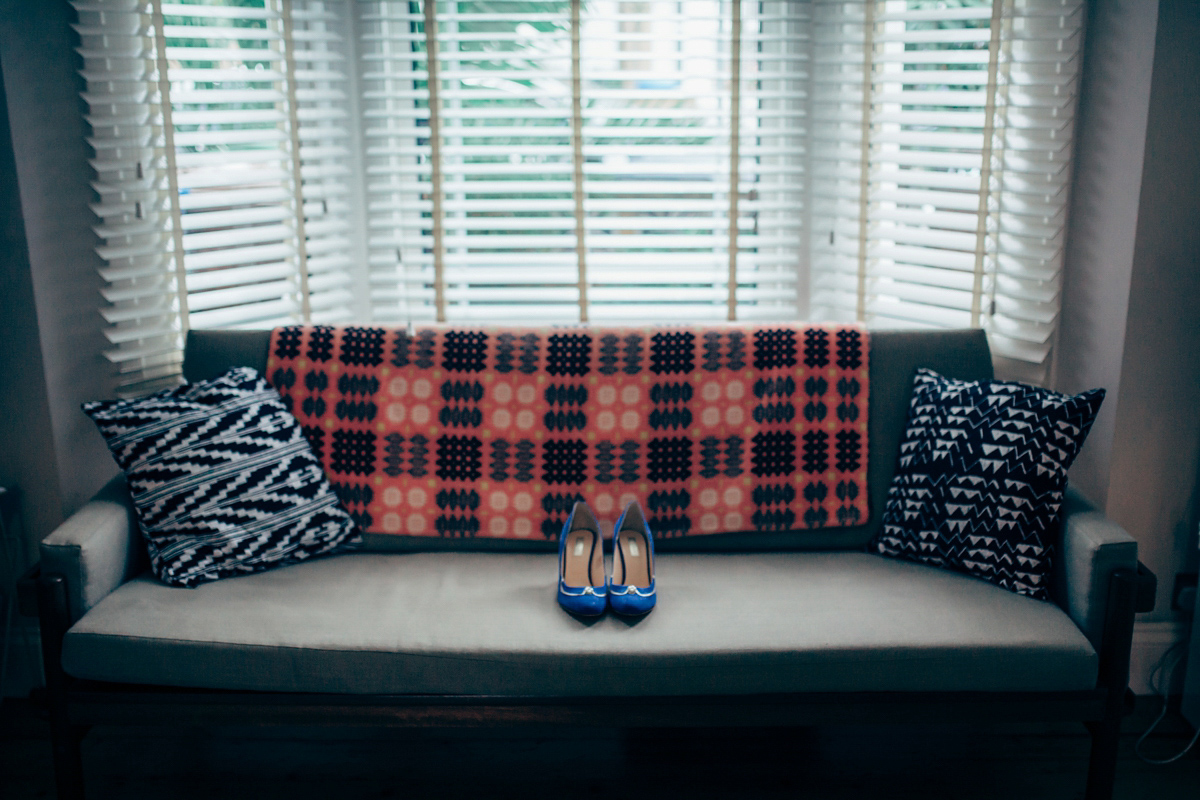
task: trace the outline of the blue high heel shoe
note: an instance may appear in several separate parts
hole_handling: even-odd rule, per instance
[[[607,583],[603,555],[603,538],[599,524],[594,515],[584,502],[578,501],[574,506],[562,529],[559,552],[560,570],[558,589],[558,603],[568,612],[583,616],[597,616],[604,613],[608,601]]]
[[[612,575],[609,584],[609,603],[615,613],[633,616],[646,614],[653,609],[656,603],[656,597],[653,538],[640,505],[635,500],[626,507],[614,528]]]

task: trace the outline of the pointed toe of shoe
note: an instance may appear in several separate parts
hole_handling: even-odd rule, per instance
[[[560,591],[558,595],[558,602],[563,609],[570,613],[582,616],[599,616],[605,612],[607,604],[607,599],[606,595],[588,592],[584,593],[574,593],[579,590]]]
[[[609,598],[610,609],[615,613],[627,616],[639,616],[648,613],[656,606],[656,593],[651,589],[648,594],[642,594],[632,587],[615,587]]]

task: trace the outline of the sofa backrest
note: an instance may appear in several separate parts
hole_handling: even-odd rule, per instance
[[[655,543],[660,551],[704,551],[858,549],[865,545],[879,529],[883,505],[896,467],[899,444],[904,429],[915,369],[925,366],[951,378],[978,380],[993,378],[992,360],[983,330],[932,331],[922,330],[882,330],[871,332],[869,369],[868,472],[869,518],[863,526],[782,532],[748,532],[663,539]],[[248,366],[266,374],[270,331],[192,331],[187,336],[183,375],[189,382],[214,378],[233,366]],[[463,539],[414,541],[415,537],[369,536],[367,546],[376,549],[554,549],[558,543],[550,541],[526,542]]]

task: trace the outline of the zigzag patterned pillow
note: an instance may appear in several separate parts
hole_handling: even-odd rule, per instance
[[[867,548],[872,552],[960,570],[1021,594],[1047,600],[1052,545],[1066,482],[1066,472],[1081,448],[1106,393],[1102,388],[1072,396],[1015,382],[993,381],[969,382],[948,379],[928,369],[917,370],[905,436],[902,441],[898,468],[890,489],[879,534]]]
[[[82,409],[95,421],[127,478],[155,574],[166,583],[187,587],[229,576],[255,572],[356,546],[361,539],[349,515],[342,509],[306,439],[279,396],[252,368],[234,368],[215,380],[182,386],[139,399],[85,403]]]

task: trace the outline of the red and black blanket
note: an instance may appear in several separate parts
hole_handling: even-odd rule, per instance
[[[602,518],[614,518],[627,501],[637,498],[648,513],[654,534],[666,537],[754,530],[769,531],[854,525],[866,521],[868,336],[859,325],[776,324],[605,328],[432,327],[415,330],[369,327],[291,326],[273,331],[266,375],[298,418],[342,501],[365,532],[449,537],[556,538],[573,502],[584,498]]]

